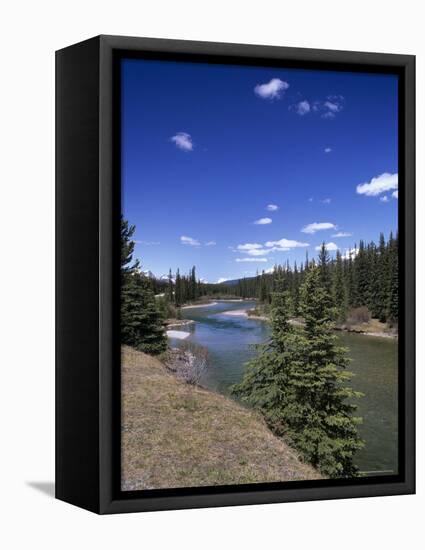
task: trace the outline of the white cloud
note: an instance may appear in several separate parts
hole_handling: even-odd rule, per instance
[[[363,194],[367,196],[376,196],[382,193],[394,190],[398,190],[398,173],[392,174],[388,173],[384,173],[376,177],[372,178],[370,182],[367,182],[357,185],[356,190],[357,194]]]
[[[222,277],[218,279],[215,284],[219,284],[224,282],[230,279],[223,277]]]
[[[330,243],[325,243],[325,246],[328,251],[334,251],[338,250],[338,246],[334,243],[332,242],[328,242]],[[320,251],[322,246],[323,245],[319,245],[315,247],[316,252],[317,251]]]
[[[342,255],[342,259],[346,260],[350,260],[350,255],[353,260],[357,255],[359,252],[360,251],[356,248],[351,248],[353,249],[345,249],[345,253]]]
[[[270,224],[272,223],[272,219],[267,217],[263,218],[261,218],[255,221],[254,220],[254,224],[259,225],[265,225]]]
[[[267,241],[265,244],[266,247],[271,247],[280,249],[284,249],[288,250],[292,248],[303,247],[309,246],[309,244],[308,243],[300,242],[294,240],[290,240],[283,238],[277,241]]]
[[[277,211],[279,208],[279,206],[274,204],[268,204],[266,208],[267,208],[268,211]]]
[[[259,249],[254,249],[246,251],[245,253],[251,256],[257,257],[260,256],[265,256],[269,254],[272,250],[270,249],[266,249],[263,248]]]
[[[214,241],[207,241],[209,242],[205,242],[205,246],[215,246],[217,243]]]
[[[286,82],[278,78],[272,78],[268,83],[258,84],[255,86],[254,91],[257,95],[264,99],[279,99],[284,92],[289,88],[289,84]]]
[[[263,245],[256,243],[247,243],[245,244],[239,245],[237,246],[237,250],[243,253],[251,256],[255,256],[255,257],[267,255],[270,252],[263,248]]]
[[[264,245],[257,243],[249,243],[241,244],[236,247],[236,250],[251,257],[251,259],[260,259],[260,261],[265,261],[264,257],[269,255],[274,252],[286,252],[291,250],[292,248],[309,246],[309,244],[283,238],[277,241],[267,241]],[[241,262],[241,259],[236,260]],[[246,261],[252,261],[247,259]]]
[[[385,203],[389,201],[388,196],[384,195],[385,196],[380,197],[380,201]]]
[[[135,244],[138,244],[146,246],[153,246],[160,245],[160,242],[156,241],[152,241],[134,240]]]
[[[184,132],[178,132],[177,134],[171,137],[171,141],[175,143],[176,147],[186,152],[192,151],[194,146],[191,136],[188,133]]]
[[[393,192],[392,195],[393,198],[398,199],[398,190],[397,190]]]
[[[352,233],[346,232],[337,232],[336,234],[330,235],[334,238],[351,237],[352,235]]]
[[[244,257],[246,258],[236,258],[235,262],[267,262],[267,258],[262,257],[258,258],[248,257]]]
[[[237,246],[237,249],[243,251],[247,251],[255,249],[260,249],[264,246],[262,244],[256,243],[246,243]]]
[[[340,95],[336,95],[334,96],[328,96],[326,100],[321,104],[319,108],[322,112],[322,118],[326,118],[330,119],[335,118],[336,114],[342,111],[344,106],[344,97]]]
[[[330,204],[331,202],[331,198],[326,198],[322,200],[321,199],[321,203],[326,204]]]
[[[310,103],[306,100],[303,100],[295,105],[294,108],[297,114],[301,116],[303,116],[309,113],[311,109]]]
[[[327,146],[324,150],[325,153],[328,153],[332,152],[332,148],[328,147]]]
[[[313,202],[313,197],[310,197],[308,200],[308,202]]]
[[[180,238],[181,244],[185,245],[196,246],[200,246],[200,242],[198,240],[191,237],[185,236],[181,236]]]
[[[315,222],[310,224],[309,224],[302,228],[301,232],[309,234],[313,234],[320,230],[337,229],[336,225],[332,223],[328,222],[323,222],[319,223]]]

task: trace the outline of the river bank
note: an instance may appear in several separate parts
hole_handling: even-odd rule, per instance
[[[172,374],[160,360],[123,345],[122,352],[122,490],[132,490],[266,482],[318,479],[322,477],[316,470],[300,461],[295,451],[271,433],[259,415],[228,398],[192,384],[185,383]]]
[[[372,319],[369,321],[364,323],[352,324],[345,323],[335,325],[334,330],[339,331],[358,334],[368,336],[394,339],[398,339],[398,335],[396,330],[389,328],[387,324],[381,322],[376,319]],[[222,315],[233,317],[243,317],[249,319],[269,322],[270,320],[269,316],[251,313],[256,310],[244,310],[231,310],[222,312]],[[295,326],[304,326],[304,321],[299,318],[292,318],[289,322]]]

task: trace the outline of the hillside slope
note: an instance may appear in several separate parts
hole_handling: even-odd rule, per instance
[[[320,478],[319,474],[310,466],[302,463],[297,457],[296,453],[270,432],[263,421],[253,412],[242,407],[228,398],[181,382],[168,372],[161,362],[152,357],[127,347],[122,347],[122,406],[122,489],[129,490],[282,481]]]

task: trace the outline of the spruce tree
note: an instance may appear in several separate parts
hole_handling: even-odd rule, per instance
[[[351,415],[356,408],[349,401],[360,395],[344,384],[351,376],[345,369],[348,363],[345,350],[336,345],[336,337],[332,331],[332,320],[333,312],[327,290],[322,283],[320,268],[311,263],[306,278],[301,288],[301,306],[306,322],[305,330],[294,328],[289,322],[288,313],[290,298],[283,279],[277,282],[277,291],[273,294],[271,320],[272,334],[269,342],[257,347],[259,354],[249,362],[242,382],[233,388],[234,393],[252,406],[261,410],[270,428],[279,436],[284,438],[300,452],[306,461],[310,462],[328,477],[352,477],[358,473],[352,459],[355,453],[361,446],[356,427],[359,421]]]
[[[333,310],[329,305],[328,290],[323,286],[320,270],[311,268],[301,289],[302,308],[305,324],[306,341],[304,374],[301,398],[310,411],[306,414],[304,428],[301,433],[295,433],[295,443],[306,459],[330,477],[352,477],[358,473],[353,461],[354,454],[362,445],[357,433],[357,426],[361,419],[351,416],[356,408],[351,401],[362,394],[352,390],[346,383],[353,375],[345,370],[348,365],[347,350],[337,345],[337,337],[333,332]]]
[[[302,368],[301,356],[305,343],[300,333],[293,328],[289,322],[288,311],[290,307],[289,293],[285,288],[285,281],[281,278],[276,281],[276,290],[272,295],[271,326],[272,331],[270,340],[264,344],[256,346],[258,353],[246,366],[245,374],[240,384],[233,386],[232,391],[244,401],[262,412],[266,421],[275,433],[281,436],[290,436],[295,426],[302,421],[302,414],[296,401],[296,390],[294,384],[296,380],[295,371]]]
[[[169,271],[168,280],[168,299],[171,304],[173,301],[173,286],[172,271],[170,267]]]
[[[341,321],[345,320],[347,309],[347,301],[346,290],[344,280],[343,263],[340,251],[338,250],[336,254],[336,260],[334,272],[333,293],[334,297],[334,301],[335,307],[337,311],[337,319]]]
[[[398,298],[399,294],[399,277],[398,273],[399,269],[398,254],[398,238],[395,239],[391,238],[388,247],[388,284],[387,307],[386,315],[389,321],[394,324],[398,322],[399,310],[399,302]]]
[[[126,220],[122,219],[121,224],[121,317],[120,321],[121,327],[121,342],[134,347],[149,354],[158,354],[166,349],[167,343],[163,323],[163,318],[156,301],[151,280],[139,272],[139,262],[133,262],[134,244],[132,237],[135,230],[135,226],[130,226]]]

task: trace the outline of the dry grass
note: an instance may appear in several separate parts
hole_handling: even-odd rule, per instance
[[[300,461],[295,452],[270,432],[263,421],[253,412],[242,407],[228,398],[203,389],[185,384],[171,375],[157,359],[123,346],[122,355],[123,391],[122,432],[122,486],[124,490],[184,487],[197,486],[316,479],[320,477],[316,470]]]

